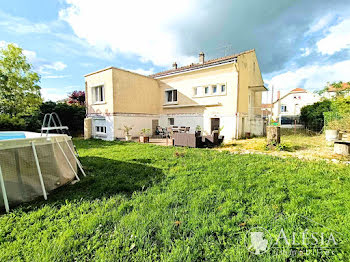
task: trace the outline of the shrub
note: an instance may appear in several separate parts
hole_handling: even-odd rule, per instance
[[[13,116],[13,117],[7,114],[0,114],[0,131],[12,131],[21,130],[25,130],[26,124],[23,118]]]
[[[331,106],[332,102],[329,100],[324,100],[314,104],[306,106],[301,109],[300,120],[305,126],[305,127],[314,131],[321,131],[324,125],[324,112],[328,112],[331,111]]]
[[[38,119],[41,127],[41,125],[45,114],[54,112],[57,113],[60,118],[63,126],[68,126],[69,130],[72,135],[79,135],[83,133],[84,123],[84,119],[86,114],[85,107],[77,105],[68,105],[64,103],[56,103],[49,101],[51,102],[46,102],[41,105],[37,116],[32,116]],[[35,119],[32,120],[35,121]]]

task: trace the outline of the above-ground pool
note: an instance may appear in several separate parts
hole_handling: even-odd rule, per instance
[[[6,140],[15,139],[26,138],[26,136],[24,132],[0,132],[0,140]]]
[[[32,200],[42,195],[46,200],[48,192],[71,181],[76,177],[78,180],[77,171],[77,165],[81,166],[75,155],[72,141],[70,136],[62,134],[50,134],[41,136],[41,133],[25,132],[16,132],[0,132],[0,208],[5,207],[8,211],[8,206],[10,205]]]

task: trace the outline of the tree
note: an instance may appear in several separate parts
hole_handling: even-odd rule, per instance
[[[305,106],[301,109],[300,119],[301,121],[305,126],[305,127],[314,131],[321,131],[324,125],[324,112],[328,112],[331,111],[331,107],[332,103],[330,100],[324,100],[314,104]]]
[[[40,87],[36,84],[39,82],[40,78],[38,74],[32,71],[32,66],[27,61],[22,49],[13,44],[9,44],[6,48],[0,50],[0,114],[7,115],[11,118],[18,118],[32,114],[38,108],[42,102],[42,100],[40,93]]]
[[[85,104],[85,92],[83,91],[73,91],[72,94],[69,95],[68,99],[68,103],[71,104],[79,105],[84,106]]]

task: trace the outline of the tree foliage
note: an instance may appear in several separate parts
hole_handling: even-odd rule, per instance
[[[40,107],[32,116],[25,118],[26,124],[26,130],[34,131],[38,131],[41,127],[43,119],[45,114],[54,112],[58,114],[63,125],[68,127],[72,135],[79,135],[83,133],[84,124],[84,120],[86,112],[85,111],[85,107],[77,105],[70,105],[63,103],[57,103],[51,101],[47,102],[44,102]]]
[[[85,92],[83,91],[78,91],[76,90],[71,93],[68,98],[68,103],[70,104],[81,105],[81,106],[85,105]]]
[[[321,131],[324,125],[324,112],[327,112],[331,111],[331,107],[332,103],[330,100],[324,100],[314,104],[305,106],[301,110],[300,121],[304,124],[306,128],[316,131]]]
[[[33,113],[39,107],[42,102],[40,92],[40,88],[38,85],[40,78],[38,74],[32,71],[32,67],[27,61],[25,56],[22,51],[22,49],[13,44],[9,44],[6,48],[0,50],[0,113],[8,115],[10,117],[16,117],[27,116]]]

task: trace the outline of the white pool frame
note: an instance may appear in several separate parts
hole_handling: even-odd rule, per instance
[[[80,181],[80,179],[77,173],[74,169],[69,160],[66,154],[59,143],[60,142],[64,141],[67,145],[69,149],[84,177],[86,177],[83,167],[76,155],[73,151],[71,147],[69,146],[68,139],[71,140],[70,136],[63,134],[44,134],[42,135],[39,133],[23,131],[5,131],[0,133],[24,133],[27,138],[12,139],[4,140],[0,140],[0,150],[18,148],[22,147],[29,144],[31,145],[33,152],[42,190],[44,199],[47,200],[47,193],[45,187],[37,154],[36,149],[36,145],[41,145],[57,143],[65,159],[69,165],[73,172],[77,180]],[[4,178],[2,173],[1,164],[0,166],[0,184],[2,192],[6,212],[9,212],[9,204],[6,191]]]

